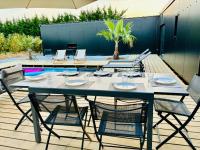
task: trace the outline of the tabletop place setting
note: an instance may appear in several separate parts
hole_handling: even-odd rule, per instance
[[[152,74],[148,74],[148,80],[149,84],[153,87],[160,87],[175,88],[180,88],[181,86],[174,77],[170,76],[171,75],[166,75]]]

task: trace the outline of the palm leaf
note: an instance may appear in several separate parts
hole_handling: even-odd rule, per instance
[[[111,34],[110,32],[106,30],[103,30],[97,33],[98,36],[103,36],[106,40],[111,41],[109,40],[113,40],[112,32]]]
[[[120,35],[123,30],[123,20],[122,19],[118,21],[116,25],[115,30],[116,35]]]
[[[112,21],[108,19],[109,20],[105,20],[104,22],[106,25],[109,31],[113,33],[115,29],[115,25]]]
[[[131,32],[132,27],[132,23],[130,22],[129,22],[125,25],[125,28],[124,28],[126,32],[130,34]]]

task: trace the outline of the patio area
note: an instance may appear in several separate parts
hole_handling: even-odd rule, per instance
[[[200,0],[55,0],[50,1],[46,0],[0,0],[0,150],[114,150],[196,150],[200,150],[200,42]]]
[[[33,127],[30,122],[26,121],[21,125],[17,131],[13,130],[19,118],[20,114],[16,108],[10,100],[10,99],[6,93],[0,95],[0,142],[0,149],[5,149],[11,150],[18,149],[25,150],[44,149],[46,141],[47,135],[47,131],[43,128],[42,135],[42,141],[39,145],[35,142],[34,137]],[[186,86],[162,60],[156,55],[151,55],[143,61],[145,70],[146,72],[157,73],[168,73],[172,75],[186,88]],[[53,136],[52,136],[50,144],[49,149],[61,149],[65,150],[69,149],[71,150],[75,149],[80,150],[81,140],[73,139],[61,138],[60,140]],[[195,117],[195,120],[191,121],[187,128],[192,141],[196,149],[200,149],[200,112],[198,112]],[[167,150],[165,149],[174,150],[180,149],[185,150],[189,150],[190,148],[186,142],[179,136],[174,137],[169,143],[166,144],[160,149]],[[113,138],[105,136],[104,141],[106,143],[111,143],[128,146],[133,146],[137,148],[139,146],[137,140],[120,138],[114,137]],[[76,127],[70,127],[56,126],[55,130],[58,134],[80,136],[82,133],[81,129]],[[96,140],[92,125],[86,129],[91,136],[94,141],[93,142],[85,141],[85,149],[89,149],[91,150],[98,149],[98,143]],[[173,130],[167,123],[163,122],[159,127],[159,132],[162,138],[166,138]],[[189,96],[187,96],[184,101],[188,107],[191,111],[195,105]],[[153,150],[158,143],[157,131],[153,129]],[[107,101],[114,100],[111,98],[105,98],[97,97],[97,101]],[[79,106],[88,105],[88,103],[84,100],[78,100]],[[163,97],[167,98],[174,97],[178,100],[180,99],[180,96],[166,96],[158,95],[155,97]],[[158,122],[159,118],[154,111],[153,122]],[[14,93],[18,98],[23,97],[22,93]],[[23,108],[25,109],[29,107],[28,104],[24,104]],[[103,149],[111,149],[110,147],[106,147]],[[185,120],[184,116],[181,120]],[[111,148],[114,149],[120,149],[118,148]]]

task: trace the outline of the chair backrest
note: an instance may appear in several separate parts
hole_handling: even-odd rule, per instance
[[[196,104],[196,105],[192,112],[191,113],[191,114],[188,118],[184,123],[182,126],[185,126],[192,120],[199,109],[200,105],[200,83],[199,85],[200,81],[200,76],[196,75],[194,75],[187,89],[187,90],[189,93],[189,94],[195,102]]]
[[[75,44],[69,43],[71,44],[67,44],[67,49],[71,49],[76,50],[77,48],[77,44]]]
[[[77,49],[74,59],[77,60],[85,60],[86,58],[86,49]]]
[[[140,57],[141,57],[147,53],[149,52],[149,48],[147,49],[137,56],[135,59],[136,60],[140,59]]]
[[[21,65],[16,65],[16,66],[4,69],[1,70],[1,75],[2,81],[1,79],[2,84],[6,90],[7,92],[9,92],[7,91],[12,92],[13,88],[10,87],[11,84],[18,82],[22,80],[24,80],[23,70]]]
[[[66,55],[66,50],[57,50],[57,51],[56,55],[54,59],[59,60],[64,60]]]
[[[74,108],[74,104],[72,99],[70,98],[65,98],[61,100],[57,100],[57,98],[55,97],[51,100],[50,101],[47,97],[46,99],[41,101],[38,97],[37,93],[29,93],[28,96],[40,120],[42,124],[46,127],[45,123],[44,122],[42,115],[41,117],[41,112],[46,112],[53,113],[57,110],[55,109],[59,110],[59,113],[61,113],[65,115],[67,118],[68,112],[76,112]]]
[[[187,89],[187,90],[189,93],[189,94],[192,98],[197,104],[200,103],[200,76],[196,75],[194,75]]]
[[[21,112],[21,108],[20,108],[15,100],[15,99],[12,94],[12,92],[16,89],[9,86],[14,83],[15,83],[24,79],[24,77],[22,67],[21,65],[16,65],[15,67],[11,67],[6,69],[2,69],[1,73],[2,75],[1,82],[5,90],[6,91],[13,102]]]
[[[143,55],[138,59],[133,62],[132,65],[133,66],[137,65],[139,63],[151,54],[150,50],[149,52]]]
[[[125,105],[114,105],[97,102],[91,101],[89,101],[91,111],[93,119],[96,120],[104,120],[114,122],[133,123],[145,123],[147,119],[147,106],[148,104],[146,102],[142,101],[138,103]]]

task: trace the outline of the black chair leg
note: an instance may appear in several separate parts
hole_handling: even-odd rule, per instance
[[[102,135],[100,135],[99,142],[99,150],[101,150],[101,146],[103,149],[102,140]]]
[[[89,127],[92,116],[90,115],[87,126]]]
[[[81,149],[83,149],[84,145],[85,132],[83,132],[82,141]],[[85,120],[84,125],[84,131],[86,127],[87,115],[88,112],[86,112]]]
[[[29,112],[31,112],[31,109],[30,109],[25,113],[23,113],[23,115],[17,124],[15,128],[16,131],[26,117],[27,118],[32,122],[34,122],[32,120],[28,115]]]
[[[52,133],[54,124],[56,117],[55,117],[51,126],[50,131],[49,129],[49,134],[47,139],[46,146],[45,150],[48,150],[48,147],[50,139],[51,133]]]
[[[143,142],[141,137],[140,139],[140,150],[142,150],[142,148],[143,146],[142,147],[143,143],[142,145]]]
[[[161,117],[161,118],[157,123],[153,125],[153,129],[154,128],[157,126],[169,116],[171,114],[168,114],[163,117]],[[159,114],[159,116],[160,116],[160,115]]]
[[[165,116],[160,115],[161,118],[163,119],[170,125],[175,129],[175,132],[174,132],[170,135],[155,148],[158,149],[164,144],[170,140],[172,138],[178,133],[180,133],[182,136],[193,150],[197,150],[196,149],[193,145],[189,139],[188,141],[188,139],[181,130],[184,129],[185,129],[185,124],[183,127],[183,125],[179,128],[178,128],[172,123],[167,119],[166,120]]]
[[[183,126],[182,122],[174,115],[172,115],[176,120],[179,124],[181,126]],[[188,132],[187,128],[185,127],[184,129]]]
[[[60,136],[48,127],[47,125],[43,124],[45,128],[55,136],[60,139]]]
[[[90,124],[90,120],[91,122],[92,115],[90,115],[87,126],[91,125]],[[95,96],[94,101],[95,102],[97,97],[98,96]],[[86,99],[87,101],[87,98]]]
[[[197,150],[196,149],[192,143],[181,130],[179,132],[188,144],[193,150]]]

